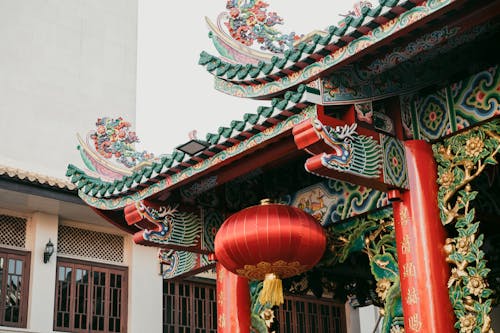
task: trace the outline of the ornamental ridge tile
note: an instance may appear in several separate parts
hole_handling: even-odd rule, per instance
[[[366,34],[386,21],[395,17],[412,8],[417,4],[424,1],[420,0],[404,1],[406,0],[384,0],[379,2],[378,6],[374,8],[363,7],[359,17],[349,16],[345,17],[342,22],[344,26],[330,26],[326,35],[315,34],[305,42],[301,42],[292,50],[286,50],[283,54],[282,58],[275,56],[272,57],[270,62],[259,61],[257,65],[245,64],[247,65],[233,64],[225,61],[204,51],[200,53],[199,64],[206,67],[207,71],[222,79],[230,81],[236,84],[250,84],[274,81],[272,76],[279,77],[279,73],[283,70],[288,69],[293,71],[293,66],[299,69],[303,67],[297,65],[298,63],[303,62],[310,64],[318,61],[324,56],[331,53],[331,50],[335,44],[344,43],[343,39],[355,39]]]
[[[134,171],[131,175],[127,175],[120,179],[112,181],[105,181],[87,174],[76,166],[69,164],[66,175],[73,184],[71,184],[87,197],[104,198],[119,197],[131,192],[137,191],[137,187],[149,186],[164,178],[196,165],[211,158],[216,154],[252,137],[266,129],[296,114],[308,106],[313,104],[319,95],[319,91],[313,88],[300,85],[295,92],[290,91],[285,94],[283,99],[274,98],[270,107],[262,106],[258,108],[256,113],[247,113],[243,116],[243,120],[232,120],[229,127],[220,127],[217,134],[211,133],[206,134],[206,141],[211,144],[209,148],[196,156],[191,157],[184,153],[176,150],[172,154],[163,156],[158,161]]]

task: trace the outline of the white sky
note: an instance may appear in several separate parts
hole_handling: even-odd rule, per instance
[[[213,76],[202,66],[198,65],[199,53],[204,50],[213,55],[218,55],[209,38],[204,16],[209,17],[214,23],[218,14],[225,10],[226,0],[179,1],[160,0],[139,0],[138,42],[137,114],[136,125],[137,133],[142,142],[135,148],[139,150],[145,149],[156,154],[169,153],[178,145],[188,141],[188,133],[195,128],[198,132],[198,138],[205,139],[205,134],[209,132],[216,133],[219,126],[228,126],[231,120],[241,120],[244,113],[254,113],[259,105],[269,106],[269,102],[245,99],[229,96],[214,89]],[[280,26],[282,32],[287,33],[293,31],[299,34],[306,34],[316,29],[323,29],[338,22],[342,18],[338,13],[346,13],[356,0],[329,1],[321,0],[296,1],[284,0],[266,0],[269,4],[268,11],[276,11],[284,20],[284,25]]]

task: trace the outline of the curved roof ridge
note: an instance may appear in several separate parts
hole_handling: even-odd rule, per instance
[[[301,84],[295,91],[289,91],[281,98],[276,98],[271,101],[271,106],[260,106],[255,113],[245,113],[241,120],[232,120],[228,126],[222,126],[214,133],[207,133],[206,141],[211,145],[202,152],[194,156],[190,156],[178,150],[174,150],[171,154],[161,155],[160,160],[134,170],[132,174],[113,181],[106,181],[91,175],[72,164],[68,165],[66,175],[79,191],[86,196],[97,198],[109,198],[140,190],[158,181],[159,175],[170,176],[180,172],[209,159],[213,156],[235,145],[248,139],[290,117],[300,112],[305,108],[313,103],[318,102],[319,96],[319,91],[313,88]]]
[[[347,16],[337,25],[329,26],[326,34],[322,35],[318,33],[308,36],[307,42],[299,42],[294,49],[285,51],[282,58],[273,55],[270,62],[260,61],[257,65],[245,64],[236,64],[225,61],[219,57],[211,55],[203,50],[200,54],[199,64],[206,67],[207,71],[222,79],[241,84],[254,84],[272,81],[284,75],[286,71],[293,72],[294,68],[301,69],[306,66],[299,66],[298,63],[310,64],[331,53],[334,45],[338,43],[342,44],[366,34],[389,19],[380,19],[385,16],[392,18],[413,7],[422,0],[381,0],[379,6],[373,8],[363,7],[359,16]]]

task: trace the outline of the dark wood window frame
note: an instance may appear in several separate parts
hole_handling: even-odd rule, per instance
[[[216,332],[217,319],[216,308],[216,290],[215,283],[184,280],[163,280],[163,333],[189,333]],[[325,298],[318,299],[312,296],[303,296],[285,295],[285,304],[279,307],[276,314],[279,325],[279,332],[293,333],[316,332],[343,333],[347,332],[344,304]],[[196,293],[196,289],[212,290],[213,298],[206,294],[205,300],[200,300]],[[196,302],[201,302],[206,311],[200,314],[201,305],[195,306]]]
[[[163,280],[163,333],[217,333],[216,296],[215,284],[208,282],[169,280]]]
[[[279,332],[293,333],[318,332],[343,333],[347,331],[346,325],[345,310],[344,304],[336,302],[330,299],[324,298],[319,299],[313,296],[305,296],[285,295],[285,304],[279,307],[277,314],[277,319],[279,322],[280,328]]]
[[[3,262],[3,266],[0,275],[0,326],[26,328],[27,324],[30,274],[31,253],[26,251],[17,250],[6,248],[0,248],[0,257]],[[6,295],[8,289],[12,289],[17,286],[22,288],[15,290],[19,295],[13,297],[19,300],[18,306],[12,307],[8,307],[6,303]],[[12,320],[15,315],[17,311],[17,320]],[[18,262],[23,262],[19,267]],[[14,260],[14,266],[10,265]],[[14,308],[18,309],[16,312]]]
[[[57,261],[55,300],[54,309],[54,330],[69,332],[96,332],[103,333],[118,332],[127,333],[128,289],[128,267],[119,266],[87,261],[59,257]],[[60,278],[60,274],[64,276],[70,276],[70,280]],[[77,299],[83,301],[78,303]],[[69,288],[69,296],[67,291]]]

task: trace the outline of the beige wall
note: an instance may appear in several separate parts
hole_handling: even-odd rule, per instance
[[[97,118],[104,116],[122,116],[135,123],[137,31],[137,0],[51,0],[47,1],[33,0],[1,0],[0,5],[0,117],[0,164],[63,178],[68,163],[80,163],[80,158],[76,149],[77,144],[76,133],[86,134],[94,125]]]
[[[162,278],[159,274],[159,266],[157,258],[157,249],[134,244],[130,242],[131,265],[129,271],[129,292],[128,307],[129,311],[128,332],[157,332],[159,333],[163,331],[162,326],[163,321],[162,316],[163,296],[162,298],[163,283]]]
[[[0,213],[28,218],[25,250],[31,252],[29,298],[27,329],[20,329],[0,327],[0,332],[14,332],[45,333],[52,332],[54,311],[56,270],[57,254],[53,255],[47,264],[43,264],[43,253],[45,246],[49,239],[57,246],[59,224],[101,232],[120,234],[124,236],[124,262],[111,264],[128,267],[129,282],[128,287],[128,333],[162,332],[162,280],[159,274],[159,268],[157,258],[157,249],[137,245],[133,243],[132,237],[107,225],[98,225],[72,220],[65,220],[54,214],[39,212],[19,214],[13,211],[0,208]],[[96,261],[88,258],[76,258],[81,260]]]

